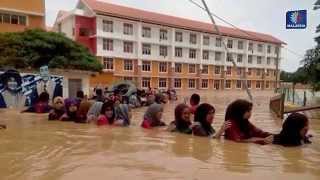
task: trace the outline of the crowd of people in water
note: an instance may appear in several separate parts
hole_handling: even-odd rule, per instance
[[[225,121],[219,129],[215,130],[212,125],[214,121],[216,111],[214,107],[207,103],[201,103],[200,95],[194,93],[190,98],[189,103],[185,102],[177,105],[174,112],[174,121],[167,125],[162,119],[164,111],[164,106],[168,101],[166,94],[160,93],[149,92],[154,96],[153,101],[148,103],[147,109],[142,119],[141,127],[147,129],[166,126],[167,131],[219,139],[224,136],[225,139],[231,140],[237,142],[250,142],[260,144],[277,144],[285,146],[296,146],[311,143],[308,133],[309,125],[309,120],[304,114],[296,113],[291,114],[283,121],[282,129],[279,134],[274,134],[261,130],[249,121],[253,110],[253,104],[247,100],[239,99],[228,105],[225,114]],[[49,94],[45,92],[41,93],[36,104],[21,112],[49,113],[47,118],[51,121],[72,121],[78,123],[93,123],[99,126],[105,126],[109,125],[127,127],[131,125],[131,117],[132,106],[124,102],[121,95],[115,93],[107,97],[104,96],[101,89],[97,89],[94,96],[90,99],[81,91],[77,91],[77,97],[64,99],[61,97],[55,97],[52,103],[49,102]],[[7,127],[1,126],[0,129]]]

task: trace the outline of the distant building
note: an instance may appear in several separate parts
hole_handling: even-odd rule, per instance
[[[239,76],[246,76],[249,88],[256,89],[271,89],[275,87],[281,57],[276,55],[281,53],[281,45],[286,43],[270,35],[248,31],[244,32],[233,28],[219,26],[224,38],[218,37],[211,24],[152,12],[126,7],[95,0],[80,0],[75,9],[69,12],[60,11],[54,26],[55,31],[64,33],[68,37],[86,46],[101,62],[104,66],[104,73],[91,78],[91,86],[99,85],[109,85],[116,80],[132,80],[142,88],[152,87],[162,89],[172,88],[177,89],[242,89],[244,86]],[[230,56],[236,61],[238,68],[233,67]],[[222,45],[224,41],[231,53],[226,52]]]
[[[24,31],[25,29],[40,28],[45,29],[45,0],[0,0],[0,32],[11,32]]]

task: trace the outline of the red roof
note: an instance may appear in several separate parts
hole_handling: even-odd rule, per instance
[[[217,34],[217,33],[213,28],[212,24],[178,17],[171,16],[133,8],[108,3],[95,0],[80,0],[87,5],[94,11],[98,14],[113,16],[121,18],[126,18],[131,20],[140,21],[147,23],[157,24],[167,26],[203,32]],[[223,26],[218,26],[223,36],[230,36],[230,37],[246,39],[257,41],[279,44],[285,44],[284,42],[270,35],[250,31],[242,30],[241,31],[237,29]]]

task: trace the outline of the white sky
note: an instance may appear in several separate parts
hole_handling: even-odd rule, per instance
[[[315,46],[314,37],[316,36],[315,31],[316,27],[320,22],[320,10],[316,11],[313,10],[313,5],[316,0],[231,0],[206,0],[211,11],[240,28],[270,34],[284,41],[288,44],[286,47],[296,52],[297,54],[304,55],[305,51]],[[101,0],[104,1],[155,12],[203,21],[210,22],[206,13],[191,3],[187,0]],[[59,10],[70,10],[75,7],[78,0],[46,0],[46,22],[48,26],[52,26]],[[304,9],[308,10],[308,24],[306,29],[302,30],[287,30],[285,27],[286,19],[286,12],[290,10],[299,10]],[[302,58],[283,49],[281,67],[284,70],[294,72],[300,65],[300,61]],[[222,22],[216,20],[219,25],[226,25]],[[200,3],[200,0],[194,0]]]

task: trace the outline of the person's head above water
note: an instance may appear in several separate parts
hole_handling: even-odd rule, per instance
[[[244,120],[246,120],[250,119],[252,112],[252,110],[253,104],[247,100],[239,99],[228,105],[225,116],[225,120],[228,121],[228,120],[232,120],[238,123],[240,123]]]
[[[179,130],[183,130],[187,128],[191,125],[190,115],[190,111],[188,106],[185,104],[180,104],[176,106],[175,111],[175,124],[177,129]]]
[[[208,134],[210,134],[214,133],[214,130],[211,125],[212,124],[214,119],[215,109],[212,105],[205,103],[201,104],[200,104],[196,111],[194,116],[194,120],[195,122],[199,122],[204,129]]]
[[[53,103],[53,108],[57,110],[62,110],[64,107],[64,101],[62,97],[58,96],[54,98]]]
[[[161,121],[162,116],[163,112],[163,106],[159,104],[155,103],[154,103],[150,105],[147,110],[145,114],[144,113],[144,118],[150,120],[154,122],[158,122]]]
[[[310,143],[309,139],[308,141],[307,133],[309,129],[309,121],[307,117],[303,114],[297,113],[292,113],[287,117],[282,126],[282,129],[280,133],[280,134],[274,136],[274,142],[275,144],[279,144],[285,146],[297,146],[301,145],[304,140],[304,143]]]
[[[192,94],[190,99],[190,103],[192,106],[196,106],[199,105],[200,101],[200,95],[195,93],[193,94]]]
[[[115,115],[114,110],[114,104],[113,102],[109,100],[110,101],[105,101],[107,102],[103,103],[100,114],[106,116],[106,117],[111,125],[112,124],[113,124],[114,119]]]
[[[83,99],[84,97],[84,92],[82,90],[78,90],[80,91],[77,91],[76,97],[80,99]]]

